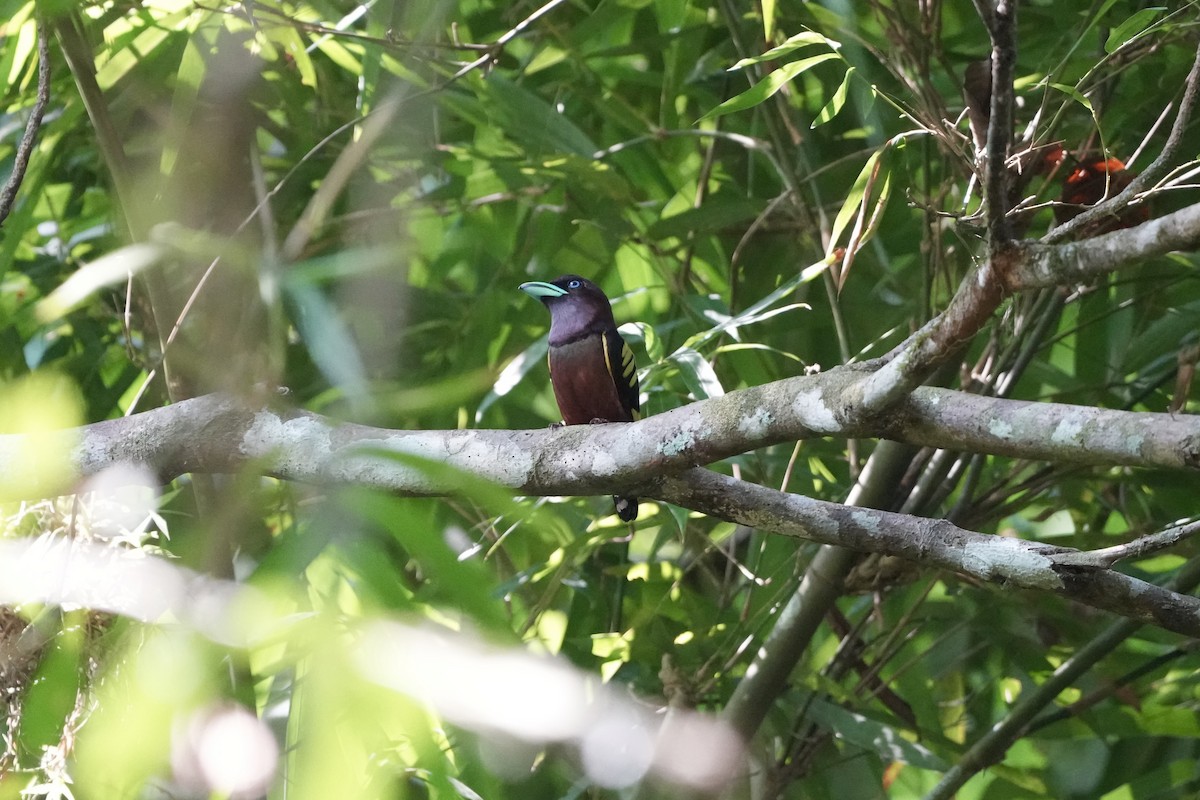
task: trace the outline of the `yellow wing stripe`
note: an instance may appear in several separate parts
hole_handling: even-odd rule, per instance
[[[636,385],[636,364],[633,352],[627,343],[621,338],[622,348],[621,356],[622,366],[621,375],[627,387],[632,388]],[[602,346],[607,372],[618,386],[617,376],[612,367],[609,344],[609,332],[602,332]],[[641,419],[640,410],[630,407],[629,412],[635,421]]]
[[[608,332],[601,332],[602,342],[602,349],[604,356],[606,368],[608,373],[615,383],[615,376],[610,359],[609,351]]]
[[[634,377],[636,373],[636,365],[633,352],[626,342],[622,341],[622,367],[621,374],[625,381],[626,385],[632,386]],[[616,373],[614,373],[610,359],[610,351],[608,345],[608,334],[603,332],[604,353],[606,366],[610,375],[616,383]]]
[[[636,363],[634,355],[627,342],[623,342],[622,353],[623,376],[626,380],[626,384],[631,388],[635,386],[637,382]],[[630,411],[632,418],[636,421],[641,419],[641,414],[639,409],[631,407]]]

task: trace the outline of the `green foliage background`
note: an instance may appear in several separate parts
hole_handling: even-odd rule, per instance
[[[53,20],[51,105],[16,207],[0,232],[0,375],[11,384],[45,371],[71,379],[88,423],[165,403],[155,324],[169,330],[177,316],[157,319],[117,284],[54,320],[39,319],[36,304],[87,262],[146,238],[172,247],[171,263],[157,267],[178,303],[221,258],[179,334],[180,371],[195,391],[278,382],[305,408],[393,428],[538,428],[558,419],[543,364],[547,316],[515,286],[573,271],[601,283],[637,352],[649,412],[886,352],[941,307],[980,251],[979,197],[960,87],[965,64],[988,54],[988,38],[971,2],[740,4],[719,0],[556,3],[513,35],[538,5],[494,2],[254,3],[228,7],[172,0],[71,4],[0,0],[0,172],[8,169],[36,88],[36,16]],[[291,771],[272,796],[413,796],[574,797],[585,791],[571,762],[552,753],[524,780],[498,774],[476,757],[472,738],[355,676],[338,651],[359,624],[386,616],[468,626],[508,644],[528,643],[645,696],[662,695],[661,656],[669,653],[698,707],[719,711],[803,573],[811,547],[647,502],[625,558],[606,498],[510,499],[466,483],[460,496],[430,501],[242,478],[224,487],[220,515],[197,514],[191,481],[169,486],[161,512],[171,539],[157,543],[191,567],[208,570],[233,548],[239,577],[277,594],[284,610],[310,620],[258,652],[232,652],[194,632],[110,623],[98,643],[80,617],[60,619],[12,735],[0,797],[35,781],[42,747],[57,741],[89,657],[98,708],[77,736],[74,796],[133,797],[166,767],[166,743],[175,715],[228,696],[262,713],[285,702],[295,711],[278,730]],[[841,635],[823,629],[760,733],[766,797],[921,797],[967,746],[1109,623],[1061,601],[904,569],[895,580],[874,577],[889,566],[869,562],[839,608],[864,642],[859,657],[912,712],[906,720],[838,651]],[[1163,412],[1174,398],[1178,351],[1196,342],[1200,292],[1194,255],[1175,255],[1095,284],[1012,299],[946,383],[1009,397]],[[1178,94],[1195,52],[1196,7],[1071,1],[1020,4],[1017,133],[1024,146],[1063,141],[1068,149],[1152,159],[1166,134],[1154,122]],[[1056,704],[1096,695],[1095,704],[1027,734],[998,767],[975,777],[959,797],[1185,797],[1197,787],[1196,657],[1174,636],[1146,627],[1118,645]],[[1095,469],[948,453],[916,453],[893,507],[975,528],[1084,548],[1102,547],[1195,514],[1195,476]],[[745,480],[842,502],[875,443],[815,440],[756,451],[726,463]],[[72,29],[91,64],[120,152],[97,136],[79,78],[89,65],[66,61]],[[1041,205],[1021,222],[1030,238],[1050,227],[1057,179],[1036,177],[1026,191]],[[1148,580],[1166,578],[1192,553],[1190,547],[1130,567]],[[138,670],[191,677],[166,694],[125,685]],[[1186,176],[1153,198],[1158,213],[1196,201]],[[230,688],[230,663],[252,681]],[[1192,125],[1183,152],[1199,149]]]

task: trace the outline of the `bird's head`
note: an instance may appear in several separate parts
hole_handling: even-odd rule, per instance
[[[520,290],[540,300],[547,308],[551,315],[550,344],[562,343],[590,333],[615,327],[610,301],[600,288],[590,281],[577,275],[564,275],[552,281],[546,282],[537,281],[524,283],[519,286]]]

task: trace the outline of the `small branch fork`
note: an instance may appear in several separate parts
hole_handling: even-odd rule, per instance
[[[1013,74],[1016,56],[1015,34],[1016,6],[1014,0],[999,0],[994,9],[984,0],[976,0],[977,9],[988,30],[992,45],[991,62],[992,66],[990,112],[985,151],[985,187],[987,226],[987,257],[965,279],[946,309],[900,346],[880,369],[863,380],[858,404],[863,415],[874,415],[893,405],[925,382],[934,371],[974,337],[988,322],[1005,297],[1005,275],[1014,265],[1011,229],[1008,221],[1007,156],[1012,127],[1013,105]]]
[[[1192,520],[1157,533],[1144,536],[1130,542],[1115,546],[1091,551],[1069,551],[1052,556],[1052,560],[1058,565],[1102,569],[1108,569],[1119,561],[1144,557],[1148,555],[1171,547],[1197,534],[1200,530],[1200,520]]]

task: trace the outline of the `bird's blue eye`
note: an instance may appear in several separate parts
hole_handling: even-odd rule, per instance
[[[580,288],[581,284],[581,280],[571,280],[568,284],[568,289],[575,289]]]

